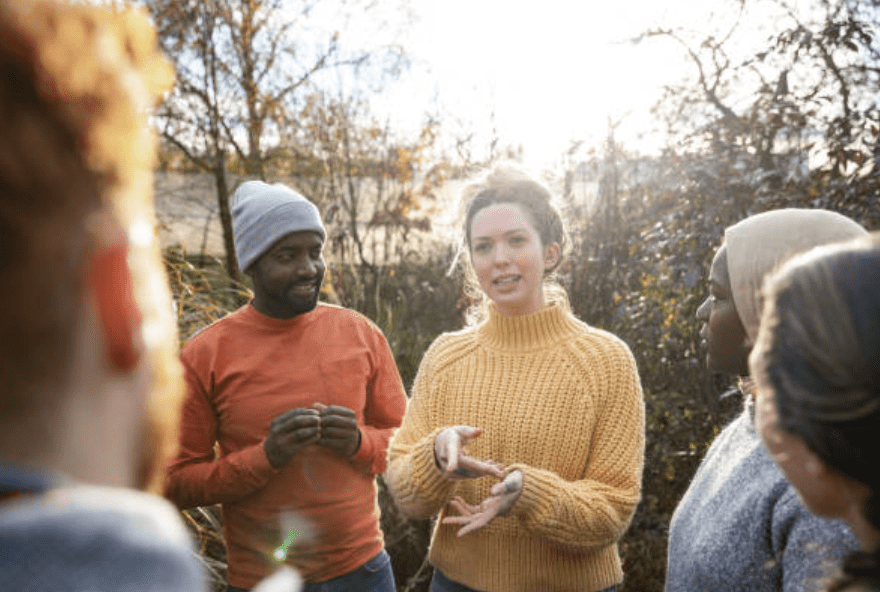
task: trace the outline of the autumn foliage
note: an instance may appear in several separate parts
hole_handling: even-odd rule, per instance
[[[724,36],[689,37],[687,31],[648,30],[639,42],[673,41],[693,64],[693,76],[672,84],[655,109],[656,122],[670,134],[666,148],[650,157],[633,153],[615,141],[613,125],[606,144],[589,151],[573,147],[549,181],[564,202],[573,248],[559,274],[575,313],[586,322],[618,334],[631,347],[639,367],[647,407],[647,441],[643,496],[631,528],[621,542],[626,577],[622,591],[660,591],[663,587],[669,519],[710,442],[741,407],[734,381],[707,373],[698,346],[696,308],[705,297],[708,267],[725,227],[753,213],[784,206],[829,208],[846,214],[873,230],[880,230],[880,89],[877,11],[867,2],[821,1],[808,19],[784,18],[755,52],[735,58]],[[221,114],[209,115],[219,103],[206,101],[201,121],[205,143],[174,152],[175,142],[200,136],[179,135],[181,120],[166,120],[164,163],[199,162],[225,184],[229,173],[283,180],[317,201],[328,224],[328,271],[323,298],[359,310],[377,322],[387,336],[405,384],[411,385],[423,352],[440,332],[461,328],[468,303],[459,273],[448,273],[456,249],[437,223],[441,191],[484,165],[460,149],[454,155],[440,145],[444,122],[428,117],[418,137],[402,140],[371,116],[362,97],[325,92],[304,82],[264,118],[238,117],[256,127],[260,121],[279,132],[279,144],[269,146],[262,135],[225,135]],[[182,339],[248,300],[246,279],[229,278],[227,262],[169,247],[165,260],[176,298]],[[431,571],[424,558],[431,524],[405,520],[380,486],[382,522],[400,590],[426,590]],[[216,513],[189,513],[221,590],[224,563]],[[192,43],[193,56],[214,55],[185,29],[169,28],[165,40]],[[200,4],[164,1],[194,10],[186,16],[230,28]],[[218,190],[219,199],[228,199],[234,184]],[[775,0],[740,4],[783,5]],[[169,118],[187,113],[168,108]],[[252,140],[235,148],[236,138]]]

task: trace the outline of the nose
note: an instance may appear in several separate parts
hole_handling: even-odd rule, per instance
[[[696,311],[696,315],[697,319],[703,322],[708,322],[709,318],[710,306],[710,299],[708,296],[701,304]]]
[[[507,249],[503,243],[496,246],[494,251],[493,262],[496,265],[501,266],[506,265],[509,261],[509,257]]]
[[[317,271],[317,263],[311,256],[304,256],[299,261],[296,269],[298,274],[302,277],[312,277],[316,275]]]

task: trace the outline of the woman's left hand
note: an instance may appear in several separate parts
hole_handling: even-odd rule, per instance
[[[488,524],[498,516],[503,516],[507,514],[518,499],[522,491],[523,481],[522,471],[516,470],[510,473],[500,482],[495,484],[490,490],[490,496],[476,506],[469,504],[458,495],[449,502],[461,514],[457,516],[448,516],[442,519],[442,524],[460,524],[464,526],[457,532],[457,536],[462,536],[475,531]]]

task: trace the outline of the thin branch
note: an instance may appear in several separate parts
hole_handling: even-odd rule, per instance
[[[206,160],[193,153],[189,147],[178,139],[178,137],[164,130],[161,133],[162,137],[168,141],[184,154],[184,156],[199,167],[206,171],[212,170],[213,166]]]

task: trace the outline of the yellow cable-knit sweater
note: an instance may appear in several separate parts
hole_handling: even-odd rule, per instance
[[[556,305],[532,314],[505,318],[490,307],[489,319],[481,325],[438,337],[427,351],[419,369],[402,426],[392,439],[386,482],[400,509],[410,517],[446,516],[448,501],[456,494],[475,505],[488,496],[493,478],[457,481],[448,480],[434,462],[434,438],[443,428],[461,424],[483,428],[483,434],[470,444],[465,453],[480,459],[491,459],[523,472],[523,491],[509,514],[473,533],[457,538],[457,526],[436,524],[429,553],[430,562],[452,580],[485,592],[591,592],[618,584],[623,578],[616,542],[628,526],[640,495],[644,445],[644,404],[636,367],[630,349],[616,336],[587,325]]]

